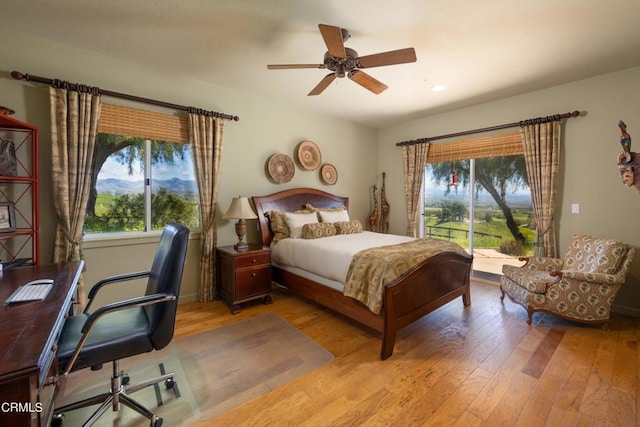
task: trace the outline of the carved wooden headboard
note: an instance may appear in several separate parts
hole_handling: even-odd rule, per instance
[[[333,207],[344,206],[348,209],[348,197],[337,196],[317,189],[309,188],[295,188],[282,191],[266,196],[256,196],[252,197],[258,217],[261,238],[263,246],[269,246],[273,238],[273,234],[269,225],[269,219],[265,214],[272,210],[283,212],[290,212],[303,209],[307,203],[319,208],[329,208]]]

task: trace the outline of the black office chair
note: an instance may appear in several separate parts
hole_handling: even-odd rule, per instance
[[[151,270],[114,276],[100,281],[93,286],[88,295],[88,303],[83,313],[68,318],[65,322],[59,341],[58,359],[61,377],[66,378],[70,372],[88,367],[99,370],[104,362],[112,362],[113,370],[109,392],[55,409],[54,425],[62,422],[63,413],[92,405],[101,404],[84,425],[92,425],[111,405],[114,411],[118,411],[121,403],[150,419],[151,426],[160,427],[163,421],[131,397],[131,393],[163,381],[169,389],[174,385],[174,373],[169,373],[134,386],[128,386],[128,378],[119,368],[119,360],[128,357],[163,348],[169,344],[173,336],[180,286],[187,249],[189,229],[180,224],[173,223],[166,226],[163,232],[155,254]],[[89,313],[89,308],[98,291],[107,285],[137,279],[148,277],[145,295],[119,302],[111,303]]]

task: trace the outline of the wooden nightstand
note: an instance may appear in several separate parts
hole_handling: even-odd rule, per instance
[[[250,244],[248,251],[238,252],[231,246],[216,247],[216,295],[228,303],[232,314],[238,314],[241,310],[239,303],[261,298],[265,304],[272,304],[271,289],[271,278],[270,249],[258,245]]]

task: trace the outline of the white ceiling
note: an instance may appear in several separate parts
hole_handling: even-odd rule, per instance
[[[640,0],[100,0],[24,0],[7,2],[0,7],[0,25],[5,27],[158,69],[258,95],[279,99],[293,106],[320,111],[373,127],[380,127],[395,121],[437,113],[640,65]],[[316,25],[320,23],[346,28],[352,35],[346,46],[356,50],[361,56],[408,47],[415,47],[418,60],[414,63],[367,69],[368,74],[390,86],[383,94],[375,95],[347,79],[338,79],[319,96],[308,98],[307,94],[329,71],[320,69],[267,70],[266,64],[299,63],[322,63],[326,47]],[[436,84],[446,84],[447,91],[435,93],[429,89]],[[58,79],[66,76],[44,76]]]

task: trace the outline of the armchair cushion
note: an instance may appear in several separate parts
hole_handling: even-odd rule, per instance
[[[551,276],[548,271],[525,268],[509,265],[503,265],[502,271],[504,275],[520,286],[531,292],[538,293],[545,293],[549,285],[558,280],[557,277]]]

